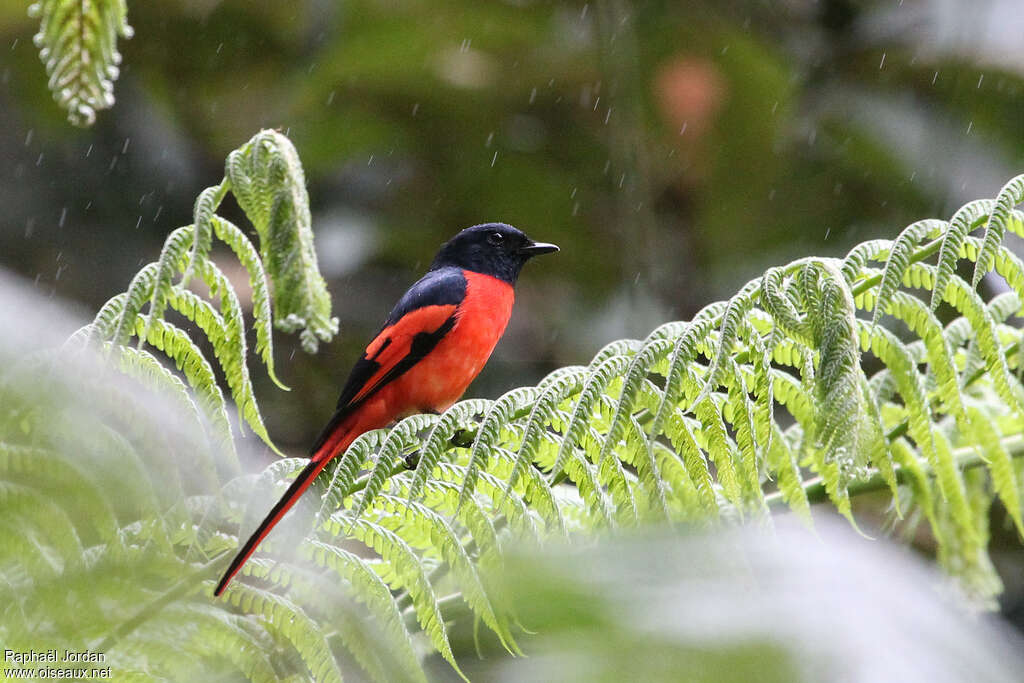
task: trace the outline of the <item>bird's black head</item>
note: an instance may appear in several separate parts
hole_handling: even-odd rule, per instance
[[[522,267],[528,259],[536,255],[558,251],[558,247],[552,244],[534,242],[518,229],[504,223],[489,223],[474,226],[463,230],[442,246],[431,266],[431,270],[452,266],[475,272],[493,276],[511,284],[515,283]]]

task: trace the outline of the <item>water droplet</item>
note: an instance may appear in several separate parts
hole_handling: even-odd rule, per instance
[[[493,155],[491,163],[491,167],[494,167],[495,165],[498,154],[498,151],[496,150]]]
[[[977,89],[980,89],[981,86],[984,78],[984,74],[980,74],[979,77],[977,85]]]
[[[127,137],[124,142],[122,147],[121,154],[125,154],[127,151],[129,147],[130,141],[130,137]]]
[[[62,207],[60,217],[58,223],[58,227],[63,228],[67,215],[67,207]]]
[[[887,53],[883,52],[879,66],[880,71],[884,66],[885,61],[886,57],[886,54]]]
[[[30,145],[34,135],[34,128],[28,130],[25,140],[24,145],[28,146]]]
[[[333,102],[334,100],[336,95],[336,91],[332,90],[329,95],[327,99],[326,103],[329,107]]]

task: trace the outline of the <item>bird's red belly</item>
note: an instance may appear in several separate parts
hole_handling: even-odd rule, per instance
[[[380,390],[359,412],[363,414],[361,431],[385,426],[394,419],[421,412],[439,412],[445,410],[458,400],[482,369],[507,326],[514,300],[513,289],[511,285],[490,276],[466,272],[467,290],[465,299],[459,306],[456,325],[424,358],[400,377]]]

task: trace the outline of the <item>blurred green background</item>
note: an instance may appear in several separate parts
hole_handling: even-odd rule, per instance
[[[272,435],[286,451],[300,455],[330,413],[348,367],[398,296],[425,269],[438,245],[463,226],[500,219],[563,248],[561,255],[529,265],[519,285],[519,304],[507,334],[469,395],[493,397],[510,388],[534,382],[554,367],[585,362],[605,343],[621,337],[640,337],[665,320],[687,318],[709,301],[726,297],[766,267],[807,255],[839,255],[866,238],[891,237],[916,218],[947,217],[966,200],[991,196],[1024,165],[1024,18],[1018,0],[759,1],[627,2],[320,0],[305,1],[127,0],[135,37],[120,44],[124,58],[114,104],[90,130],[72,128],[50,96],[24,2],[3,1],[0,13],[0,265],[34,281],[38,291],[77,303],[86,318],[156,256],[167,232],[190,221],[192,202],[201,190],[220,181],[224,156],[262,127],[280,128],[294,140],[306,169],[321,265],[335,299],[342,335],[313,358],[300,352],[295,339],[278,338],[278,371],[292,392],[279,392],[257,371],[257,394]],[[995,558],[1007,582],[1006,611],[1021,613],[1024,568],[1016,538],[997,527]]]

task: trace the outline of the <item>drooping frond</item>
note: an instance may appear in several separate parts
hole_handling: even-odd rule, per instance
[[[229,155],[226,165],[226,177],[237,200],[259,234],[261,259],[274,288],[274,316],[278,327],[287,332],[301,330],[300,337],[304,348],[311,353],[316,351],[319,341],[329,341],[337,331],[337,320],[330,316],[330,298],[317,266],[304,173],[296,151],[286,137],[274,131],[265,130],[259,133],[243,146]],[[227,243],[238,241],[238,235]]]
[[[195,395],[196,406],[215,427],[221,444],[233,449],[231,428],[225,417],[227,406],[212,365],[184,329],[169,325],[164,319],[168,307],[197,325],[211,345],[217,363],[242,420],[265,442],[273,447],[254,396],[247,360],[246,325],[242,306],[233,286],[210,256],[214,237],[223,241],[237,257],[250,278],[257,354],[278,386],[273,366],[272,324],[291,332],[303,326],[303,346],[314,352],[316,339],[328,340],[337,330],[336,320],[330,317],[330,301],[313,255],[308,203],[302,173],[294,148],[284,135],[264,130],[228,158],[228,178],[201,193],[196,202],[193,224],[174,230],[166,240],[158,261],[143,267],[133,279],[126,292],[109,300],[81,336],[95,342],[109,342],[121,349],[134,335],[140,351],[148,344],[172,359]],[[233,191],[260,235],[260,253],[241,229],[214,213],[229,191]],[[188,287],[201,281],[209,290],[209,300]]]
[[[119,74],[120,54],[117,49],[117,38],[131,38],[133,31],[127,22],[127,10],[125,0],[38,0],[29,7],[29,15],[40,20],[40,31],[33,37],[49,79],[48,86],[58,104],[67,111],[69,121],[76,126],[89,126],[94,123],[97,111],[111,107],[114,103],[113,84]]]

